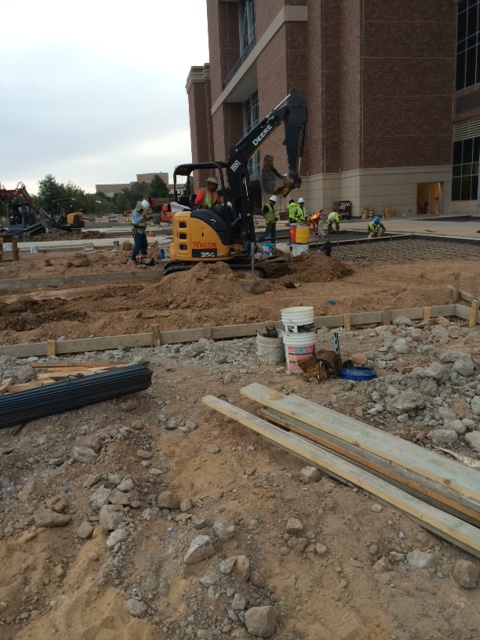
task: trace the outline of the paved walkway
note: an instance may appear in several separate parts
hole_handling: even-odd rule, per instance
[[[432,216],[419,218],[388,218],[382,220],[388,232],[405,233],[415,233],[420,234],[472,238],[480,241],[480,216],[467,219],[459,217],[457,221],[450,218],[444,219]],[[40,242],[36,243],[34,238],[26,242],[18,242],[19,249],[23,252],[29,252],[32,245],[36,245],[39,250],[43,249],[49,251],[69,249],[84,250],[85,243],[93,243],[94,249],[114,249],[114,242],[121,243],[126,240],[131,241],[131,235],[128,228],[118,228],[113,227],[107,231],[115,237],[90,239],[60,240]],[[353,219],[341,221],[341,228],[348,230],[367,231],[368,220]],[[163,235],[169,228],[161,226],[163,234],[158,234],[158,228],[151,229],[157,232],[156,238],[149,238],[149,243],[157,241],[160,247],[164,248],[169,245],[172,240],[171,236]],[[104,228],[97,231],[106,231]],[[87,229],[93,231],[98,229]]]

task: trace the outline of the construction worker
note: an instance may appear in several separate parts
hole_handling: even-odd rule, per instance
[[[335,230],[338,234],[340,230],[339,225],[340,219],[340,215],[337,211],[333,211],[328,214],[327,219],[327,233],[331,233],[333,229],[333,225],[335,225]]]
[[[297,205],[295,204],[294,199],[290,199],[287,207],[287,211],[289,224],[293,222],[295,222],[294,217],[297,209]]]
[[[265,204],[263,208],[262,213],[265,218],[266,222],[266,230],[258,237],[258,242],[263,242],[267,237],[270,233],[271,243],[275,245],[276,237],[276,225],[277,215],[274,208],[277,202],[277,199],[275,195],[272,195],[269,199],[268,203]]]
[[[145,198],[142,202],[138,201],[136,206],[131,215],[131,223],[132,233],[134,240],[134,245],[130,259],[135,265],[137,264],[136,255],[146,255],[148,252],[148,244],[146,232],[146,229],[148,221],[152,217],[150,204]]]
[[[294,221],[301,224],[305,224],[307,221],[307,217],[305,207],[305,201],[301,196],[297,201],[296,209],[294,215]]]
[[[383,225],[378,217],[376,217],[371,221],[369,222],[368,227],[368,238],[374,238],[383,236],[386,230],[385,226]]]
[[[221,200],[216,192],[219,184],[218,179],[214,176],[209,176],[207,179],[207,187],[199,190],[196,196],[194,204],[199,208],[204,209],[212,209],[216,206],[221,204]]]
[[[312,226],[312,230],[315,235],[318,235],[318,227],[320,220],[324,217],[323,210],[322,208],[320,211],[314,214],[310,217],[310,222]]]

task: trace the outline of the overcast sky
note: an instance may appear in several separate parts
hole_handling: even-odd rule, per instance
[[[171,179],[175,165],[191,160],[188,102],[185,86],[190,67],[208,62],[208,46],[206,0],[138,0],[128,3],[116,0],[84,0],[73,3],[57,0],[0,0],[0,19],[3,27],[0,33],[0,183],[12,189],[21,180],[31,194],[37,193],[39,180],[51,173],[60,184],[70,182],[93,194],[96,184],[131,182],[139,173],[168,172]]]

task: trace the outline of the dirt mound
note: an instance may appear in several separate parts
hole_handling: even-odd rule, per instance
[[[306,253],[293,258],[290,265],[291,274],[287,279],[294,279],[299,282],[329,282],[344,278],[355,273],[354,269],[350,265],[326,256],[323,252],[319,251],[314,253]]]
[[[222,302],[229,302],[244,293],[241,283],[226,263],[219,262],[217,263],[199,263],[189,270],[184,272],[174,273],[164,278],[154,288],[160,293],[163,303],[170,308],[189,308],[193,307],[206,308]]]

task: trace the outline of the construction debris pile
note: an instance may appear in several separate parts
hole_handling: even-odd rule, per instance
[[[255,338],[198,342],[94,352],[61,359],[0,357],[2,375],[16,385],[36,381],[38,376],[82,375],[84,368],[125,365],[147,360],[153,374],[150,388],[29,422],[15,436],[14,429],[0,429],[0,559],[3,569],[0,591],[0,627],[4,640],[99,637],[162,639],[169,640],[222,637],[243,640],[266,636],[282,640],[320,638],[395,638],[401,640],[454,637],[475,640],[480,632],[478,559],[465,528],[476,528],[476,477],[480,451],[477,426],[480,376],[479,330],[444,318],[419,322],[397,317],[391,325],[339,332],[343,359],[360,353],[379,378],[361,383],[334,377],[318,383],[287,372],[284,365],[259,365]],[[247,412],[248,421],[275,424],[276,444],[237,423],[239,412]],[[422,490],[426,507],[411,513],[418,498],[409,497],[403,514],[400,493]],[[316,333],[316,352],[331,348],[333,335],[326,327]],[[308,442],[292,456],[285,446],[300,440],[299,428],[308,433]],[[395,505],[388,505],[386,485],[392,480],[405,486],[395,488]],[[215,397],[226,416],[200,402],[205,397]],[[449,519],[434,519],[430,509],[445,510]],[[465,523],[454,528],[452,517]]]

